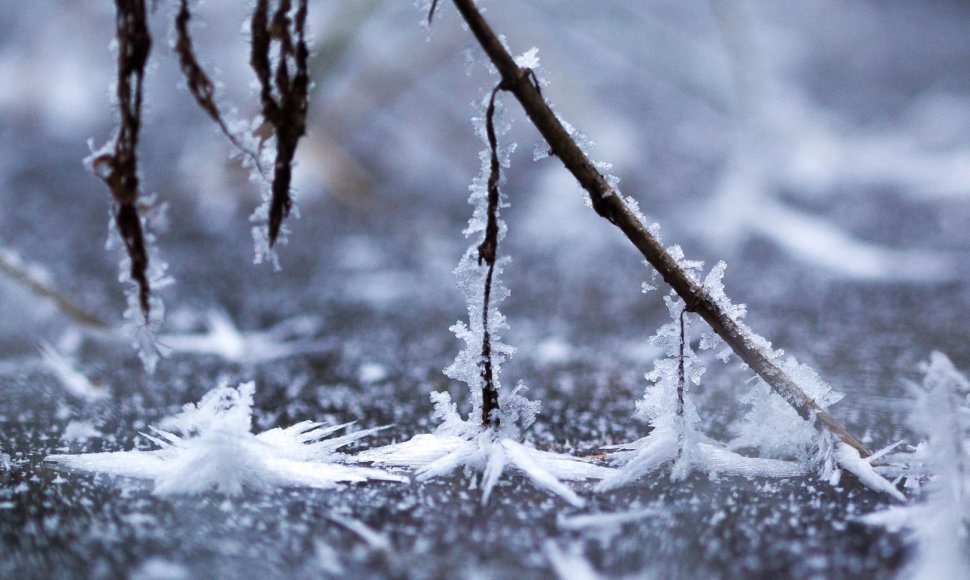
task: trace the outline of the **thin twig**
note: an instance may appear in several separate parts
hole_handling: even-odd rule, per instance
[[[677,403],[677,416],[682,418],[684,417],[685,397],[686,386],[685,367],[685,317],[687,313],[687,308],[681,310],[679,317],[680,328],[679,347],[678,370]]]
[[[871,452],[802,390],[789,374],[764,351],[751,344],[745,331],[723,310],[698,282],[689,276],[666,249],[646,228],[571,137],[543,97],[527,68],[520,68],[481,14],[473,0],[453,0],[462,17],[500,74],[506,89],[514,94],[529,118],[543,136],[553,152],[589,194],[594,210],[619,228],[673,289],[685,300],[687,311],[699,314],[745,363],[749,365],[774,391],[785,399],[806,420],[815,421],[866,458]]]
[[[152,42],[148,27],[145,0],[115,0],[118,49],[117,94],[120,119],[113,152],[102,155],[92,161],[92,169],[109,187],[116,205],[114,212],[115,222],[131,262],[130,276],[139,286],[139,303],[146,325],[149,321],[151,291],[147,275],[149,261],[137,206],[139,187],[137,149],[141,123],[141,113],[144,73]]]
[[[498,157],[497,140],[494,124],[495,105],[498,92],[504,88],[501,82],[491,92],[486,112],[486,135],[490,152],[490,170],[487,185],[487,220],[484,238],[477,248],[479,266],[484,261],[487,266],[482,309],[483,339],[480,363],[482,382],[482,427],[498,428],[500,423],[498,393],[494,385],[489,316],[491,290],[497,251],[499,229],[498,224],[500,165]]]
[[[25,287],[34,294],[50,300],[65,314],[80,324],[89,327],[100,330],[106,330],[111,327],[97,316],[91,313],[64,294],[41,280],[5,252],[0,251],[0,271],[6,275],[15,282]]]
[[[288,0],[279,0],[271,18],[268,0],[257,0],[251,20],[252,47],[251,52],[251,65],[259,82],[263,116],[274,128],[277,148],[272,185],[272,195],[269,212],[269,244],[274,246],[283,222],[293,208],[290,187],[292,176],[292,165],[299,140],[305,134],[308,103],[309,76],[307,70],[308,51],[305,36],[307,13],[307,0],[298,0],[294,18],[290,17],[292,2]],[[278,54],[270,55],[274,45]]]
[[[263,172],[259,159],[258,153],[253,151],[244,144],[237,135],[230,130],[214,99],[215,93],[215,86],[199,62],[194,51],[194,46],[190,32],[189,24],[192,16],[189,6],[189,0],[180,0],[180,8],[175,19],[176,41],[174,49],[179,58],[180,67],[186,79],[189,91],[199,105],[219,127],[221,131],[232,144],[252,161],[259,172]]]
[[[432,2],[428,13],[427,22],[429,26],[432,24],[433,18],[438,5],[438,0],[432,0]]]

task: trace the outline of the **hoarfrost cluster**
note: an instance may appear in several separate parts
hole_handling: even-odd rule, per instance
[[[904,530],[914,550],[902,574],[916,578],[964,578],[970,576],[970,558],[968,554],[968,533],[970,529],[970,382],[943,353],[933,352],[929,362],[923,365],[924,377],[922,383],[909,385],[915,404],[909,421],[914,433],[923,440],[909,458],[910,470],[907,475],[910,487],[918,488],[923,480],[923,502],[912,505],[899,506],[865,516],[865,522],[886,527],[892,531]]]
[[[48,455],[47,461],[67,468],[151,480],[156,494],[197,494],[213,490],[235,496],[247,488],[264,491],[280,487],[330,488],[342,483],[355,483],[369,480],[407,482],[407,478],[380,470],[346,464],[354,460],[338,450],[381,429],[375,428],[357,431],[336,437],[329,437],[352,424],[328,426],[312,421],[303,421],[286,428],[273,428],[254,435],[251,430],[255,383],[249,382],[233,388],[224,385],[211,390],[196,404],[186,404],[180,413],[165,419],[142,436],[159,448],[151,451],[136,450],[69,455]]]

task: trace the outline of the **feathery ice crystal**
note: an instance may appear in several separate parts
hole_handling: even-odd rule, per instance
[[[50,455],[45,460],[67,468],[151,480],[156,494],[200,494],[211,490],[237,496],[245,487],[265,492],[276,487],[298,486],[328,489],[340,483],[352,483],[373,480],[407,482],[406,478],[376,469],[341,464],[353,460],[337,450],[382,428],[367,429],[331,438],[326,438],[351,424],[327,426],[311,421],[304,421],[286,428],[274,428],[254,435],[251,430],[254,383],[249,381],[234,388],[219,386],[204,396],[198,404],[186,404],[181,413],[163,420],[151,433],[141,435],[159,447],[151,451],[138,450],[70,455]]]
[[[496,258],[493,266],[480,259],[479,244],[488,241],[489,199],[489,178],[493,175],[492,150],[489,144],[487,120],[484,116],[473,119],[478,134],[487,146],[481,154],[481,172],[470,185],[470,203],[475,209],[464,234],[474,241],[463,255],[455,272],[467,302],[468,322],[458,322],[450,328],[464,344],[453,364],[445,369],[444,374],[469,386],[472,409],[467,419],[462,418],[448,393],[432,393],[431,397],[435,407],[434,418],[442,420],[435,433],[417,435],[405,442],[367,451],[358,457],[363,460],[386,465],[416,468],[418,481],[446,475],[463,466],[473,487],[478,485],[477,475],[481,473],[482,503],[486,503],[496,483],[507,468],[513,467],[525,475],[537,486],[560,496],[573,505],[583,505],[583,500],[559,479],[580,480],[605,477],[612,470],[560,454],[537,450],[519,442],[523,431],[533,424],[540,402],[530,400],[520,394],[526,387],[521,383],[510,393],[504,394],[500,380],[501,365],[515,350],[501,341],[500,332],[507,328],[506,320],[496,307],[509,295],[500,278],[508,257]],[[499,395],[499,408],[492,411],[488,425],[482,419],[485,356],[482,349],[487,339],[490,345],[491,384]],[[495,210],[496,245],[504,238],[507,226],[497,213],[507,205],[501,198]],[[496,148],[496,157],[501,167],[508,167],[513,145]],[[494,133],[501,136],[508,130],[509,124],[503,120]],[[483,109],[488,110],[491,94],[482,101]],[[495,114],[502,112],[499,104]]]
[[[913,455],[910,478],[916,484],[921,476],[929,479],[925,484],[925,501],[919,504],[895,507],[865,516],[862,521],[894,530],[905,529],[915,549],[910,561],[903,571],[904,576],[928,579],[970,577],[970,559],[968,555],[968,533],[970,529],[970,380],[958,371],[944,354],[934,351],[928,364],[923,365],[924,377],[921,385],[913,384],[909,386],[916,402],[909,422],[915,433],[923,439]]]

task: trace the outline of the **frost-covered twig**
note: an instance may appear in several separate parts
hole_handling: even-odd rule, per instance
[[[547,103],[528,68],[520,67],[484,18],[473,0],[453,0],[461,15],[499,73],[506,89],[514,94],[530,119],[548,143],[550,148],[588,193],[595,211],[618,227],[685,302],[686,310],[700,315],[733,351],[804,418],[815,421],[846,444],[854,448],[865,458],[871,452],[835,419],[820,407],[780,365],[750,340],[749,333],[708,295],[697,280],[688,275],[669,252],[648,230],[646,225],[628,205],[582,150]]]
[[[487,270],[485,278],[482,305],[482,341],[480,365],[482,380],[482,426],[499,427],[499,413],[498,392],[493,379],[493,368],[491,346],[491,333],[489,323],[489,311],[499,235],[498,221],[500,166],[496,133],[494,123],[496,96],[503,86],[499,83],[491,92],[486,111],[485,122],[487,143],[489,148],[489,170],[487,186],[486,220],[484,238],[477,248],[479,267],[485,262]],[[429,21],[434,10],[432,5]]]
[[[197,494],[212,490],[236,496],[246,488],[267,491],[277,487],[299,486],[328,489],[340,483],[364,482],[369,480],[407,482],[407,478],[376,469],[341,464],[352,459],[338,452],[340,448],[374,433],[382,428],[367,429],[332,438],[327,437],[351,424],[327,426],[313,421],[304,421],[286,428],[274,428],[254,435],[251,431],[254,382],[241,384],[236,390],[222,385],[206,394],[198,404],[185,405],[182,412],[166,419],[143,436],[160,448],[153,451],[126,451],[68,455],[50,455],[44,460],[72,469],[153,480],[155,494]]]
[[[116,0],[117,44],[117,102],[120,118],[112,152],[99,152],[90,161],[91,170],[109,186],[115,203],[114,220],[130,260],[130,278],[136,282],[139,289],[138,302],[146,325],[149,325],[151,288],[148,275],[149,259],[138,209],[139,183],[137,149],[141,124],[141,112],[144,74],[152,42],[148,26],[145,0]]]
[[[188,89],[199,105],[218,126],[221,131],[232,144],[253,163],[257,170],[262,173],[261,165],[258,153],[245,143],[243,137],[232,131],[215,101],[215,86],[199,62],[195,54],[193,42],[189,27],[192,16],[189,5],[189,0],[180,0],[180,6],[175,21],[175,31],[176,37],[173,49],[177,54],[179,58],[180,67],[186,79]]]
[[[447,376],[467,384],[471,392],[472,409],[467,419],[462,418],[447,392],[431,394],[436,418],[443,420],[434,434],[417,435],[405,442],[368,451],[360,455],[361,460],[382,464],[415,468],[419,480],[447,475],[462,467],[472,478],[472,486],[482,485],[482,503],[487,502],[497,482],[508,469],[513,468],[525,475],[538,487],[560,496],[572,505],[581,506],[584,500],[559,480],[603,479],[613,471],[570,456],[535,449],[519,442],[522,432],[534,422],[540,404],[521,395],[522,385],[501,397],[500,366],[515,350],[501,341],[500,332],[508,327],[497,306],[509,293],[501,281],[501,274],[508,257],[497,258],[497,249],[508,228],[498,212],[505,205],[499,191],[500,167],[506,166],[514,144],[499,148],[495,119],[497,112],[496,95],[505,87],[500,83],[491,90],[483,101],[484,117],[475,118],[476,130],[487,146],[481,153],[481,173],[471,183],[469,202],[475,208],[465,232],[466,237],[478,236],[464,253],[455,272],[467,302],[468,321],[455,324],[452,329],[465,344],[453,363],[444,371]]]
[[[268,209],[268,244],[270,248],[276,243],[282,224],[292,209],[290,187],[293,162],[298,142],[305,133],[309,83],[307,66],[308,54],[305,35],[307,15],[307,0],[297,0],[296,12],[291,17],[292,5],[291,0],[277,0],[275,11],[270,15],[270,0],[256,0],[251,22],[251,65],[259,82],[263,117],[273,128],[275,135],[276,158],[273,167],[272,193]]]

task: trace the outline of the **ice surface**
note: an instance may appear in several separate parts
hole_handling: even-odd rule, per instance
[[[277,487],[297,486],[327,488],[343,483],[373,480],[408,482],[406,478],[379,470],[340,464],[351,459],[338,453],[337,449],[372,433],[375,429],[354,432],[334,439],[325,438],[335,431],[349,426],[324,427],[321,423],[305,421],[284,429],[276,428],[253,435],[250,429],[255,383],[241,383],[237,389],[221,386],[206,394],[199,403],[186,405],[181,413],[160,422],[160,427],[143,436],[160,448],[153,451],[140,450],[69,455],[50,455],[45,460],[70,469],[98,472],[153,480],[155,494],[198,494],[213,490],[230,495],[238,495],[246,488],[267,491]]]

